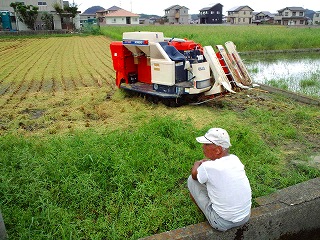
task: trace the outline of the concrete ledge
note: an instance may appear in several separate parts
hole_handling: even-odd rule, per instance
[[[316,239],[309,236],[306,238],[300,238],[311,232],[313,236],[320,233],[320,178],[316,178],[311,180],[280,190],[268,196],[257,198],[258,207],[252,209],[252,214],[249,222],[241,227],[231,229],[225,232],[219,232],[215,230],[206,222],[188,226],[183,228],[147,237],[141,239],[146,240],[157,239],[155,240],[174,239],[198,239],[206,240],[213,239],[217,240],[228,239],[244,239],[248,240],[279,239]]]
[[[5,226],[4,221],[0,210],[0,240],[6,240],[8,236],[7,235]]]
[[[300,102],[312,105],[320,106],[320,99],[313,98],[308,96],[282,89],[260,83],[258,84],[262,90],[265,90],[269,92],[280,94],[293,99],[299,102]]]

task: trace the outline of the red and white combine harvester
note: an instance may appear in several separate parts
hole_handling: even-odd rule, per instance
[[[217,53],[214,50],[212,46],[203,46],[191,40],[174,38],[165,38],[162,32],[124,32],[122,41],[115,41],[110,44],[114,69],[116,72],[116,85],[120,88],[142,94],[149,100],[157,103],[160,99],[165,105],[172,106],[178,106],[187,103],[199,104],[215,97],[229,92],[233,93],[242,89],[248,88],[252,85],[252,81],[245,66],[236,50],[236,46],[230,41],[225,43],[226,50],[222,45],[216,45]]]

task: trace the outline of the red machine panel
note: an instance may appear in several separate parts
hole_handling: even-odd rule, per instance
[[[137,67],[134,63],[134,58],[132,54],[128,49],[123,46],[122,42],[113,42],[110,44],[110,48],[112,55],[113,66],[116,72],[116,85],[119,87],[122,81],[128,83],[128,75],[133,73],[137,74]]]

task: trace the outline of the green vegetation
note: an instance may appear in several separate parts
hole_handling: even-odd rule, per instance
[[[75,36],[71,38],[33,38],[1,39],[0,44],[3,59],[0,63],[2,77],[0,83],[1,96],[0,107],[0,207],[10,239],[135,239],[201,222],[205,219],[189,198],[186,181],[194,161],[203,158],[201,146],[194,139],[215,125],[229,130],[232,143],[231,153],[238,155],[244,164],[251,184],[254,198],[297,183],[320,176],[320,171],[306,165],[312,155],[319,155],[319,140],[320,128],[319,107],[301,104],[286,98],[253,89],[215,99],[205,105],[168,108],[161,104],[154,105],[141,98],[127,96],[123,91],[114,89],[114,77],[108,45],[111,40],[102,36],[81,37]],[[299,160],[302,164],[292,163]]]
[[[227,129],[230,133],[233,146],[231,152],[237,154],[243,161],[251,184],[254,198],[297,183],[320,176],[320,171],[310,167],[292,164],[292,160],[308,161],[310,155],[316,154],[319,144],[319,129],[318,108],[301,105],[278,96],[261,104],[257,93],[238,93],[235,99],[231,95],[206,106],[186,106],[176,109],[167,108],[161,105],[153,105],[138,98],[131,99],[136,102],[138,111],[132,114],[128,120],[120,121],[117,129],[109,130],[108,126],[100,128],[94,127],[81,131],[70,130],[62,134],[32,134],[28,136],[12,133],[4,134],[0,139],[1,174],[0,179],[1,206],[8,231],[12,239],[20,238],[25,239],[133,239],[197,223],[205,219],[189,198],[186,181],[194,160],[203,158],[201,146],[194,139],[212,126],[220,126]],[[248,94],[253,98],[246,104],[240,101]],[[118,95],[115,101],[128,101],[127,97]],[[126,110],[120,107],[118,112],[121,116]],[[126,123],[136,120],[136,125]],[[182,120],[180,113],[186,114]],[[87,105],[88,109],[95,107]],[[290,111],[288,115],[286,109]]]
[[[196,25],[162,26],[143,26],[137,25],[139,26],[125,26],[121,27],[109,26],[101,28],[101,33],[114,39],[121,40],[123,32],[138,31],[154,31],[163,32],[166,37],[187,38],[200,43],[203,45],[210,45],[214,46],[218,44],[223,44],[227,41],[233,41],[237,46],[238,51],[277,50],[308,48],[318,48],[320,45],[320,28],[295,28],[283,26],[258,26],[254,25],[238,26],[225,26],[221,25],[215,26]]]
[[[35,29],[35,25],[34,27],[38,14],[38,9],[40,9],[36,6],[30,5],[25,5],[24,3],[20,2],[11,2],[10,5],[14,10],[14,11],[17,15],[18,19],[22,22],[26,24],[29,29],[33,30]]]

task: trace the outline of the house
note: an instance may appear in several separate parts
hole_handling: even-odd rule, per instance
[[[272,24],[274,21],[274,14],[271,13],[267,11],[264,11],[260,12],[253,12],[253,16],[252,23],[260,24],[261,23],[268,23]]]
[[[132,25],[139,24],[139,19],[140,15],[136,14],[133,13],[120,8],[116,9],[115,5],[113,8],[112,6],[112,10],[108,9],[107,10],[99,11],[96,14],[98,20],[99,18],[99,22],[100,26],[111,25],[117,25],[130,24]]]
[[[82,27],[85,24],[97,24],[97,22],[96,13],[92,14],[94,13],[90,14],[80,14],[80,23]]]
[[[253,9],[248,6],[237,6],[239,7],[235,7],[227,11],[228,13],[227,22],[231,23],[232,24],[251,24],[252,22],[252,16]]]
[[[165,18],[167,18],[167,21],[171,24],[179,23],[180,24],[188,24],[189,22],[189,17],[188,10],[189,10],[187,7],[178,5],[174,5],[164,10],[165,12]]]
[[[318,11],[314,13],[313,18],[313,24],[316,25],[320,25],[320,11]]]
[[[122,9],[122,8],[115,6],[113,6],[107,9],[102,9],[96,12],[96,18],[98,19],[99,23],[100,25],[100,22],[103,26],[104,25],[106,21],[105,22],[105,17],[106,15],[117,11]]]
[[[11,25],[11,30],[17,30],[21,31],[25,30],[29,30],[26,25],[19,20],[14,10],[11,6],[10,8],[10,3],[15,2],[22,2],[28,5],[32,5],[38,7],[38,15],[37,19],[35,23],[35,30],[49,30],[54,30],[67,29],[74,24],[76,27],[80,26],[80,19],[77,15],[73,20],[73,22],[69,22],[71,17],[65,16],[59,16],[55,10],[53,5],[57,3],[63,8],[65,4],[69,5],[69,1],[57,0],[50,0],[42,1],[34,0],[22,1],[2,0],[0,3],[0,10],[9,12],[11,22],[10,27]],[[51,15],[53,19],[52,26],[47,26],[41,18],[44,13]]]
[[[221,24],[222,22],[222,11],[223,5],[222,5],[219,3],[214,5],[213,6],[200,9],[200,24]]]
[[[280,9],[274,18],[275,23],[282,25],[298,25],[296,26],[302,25],[306,25],[306,20],[307,20],[305,16],[305,9],[301,7],[285,7],[287,8]]]

